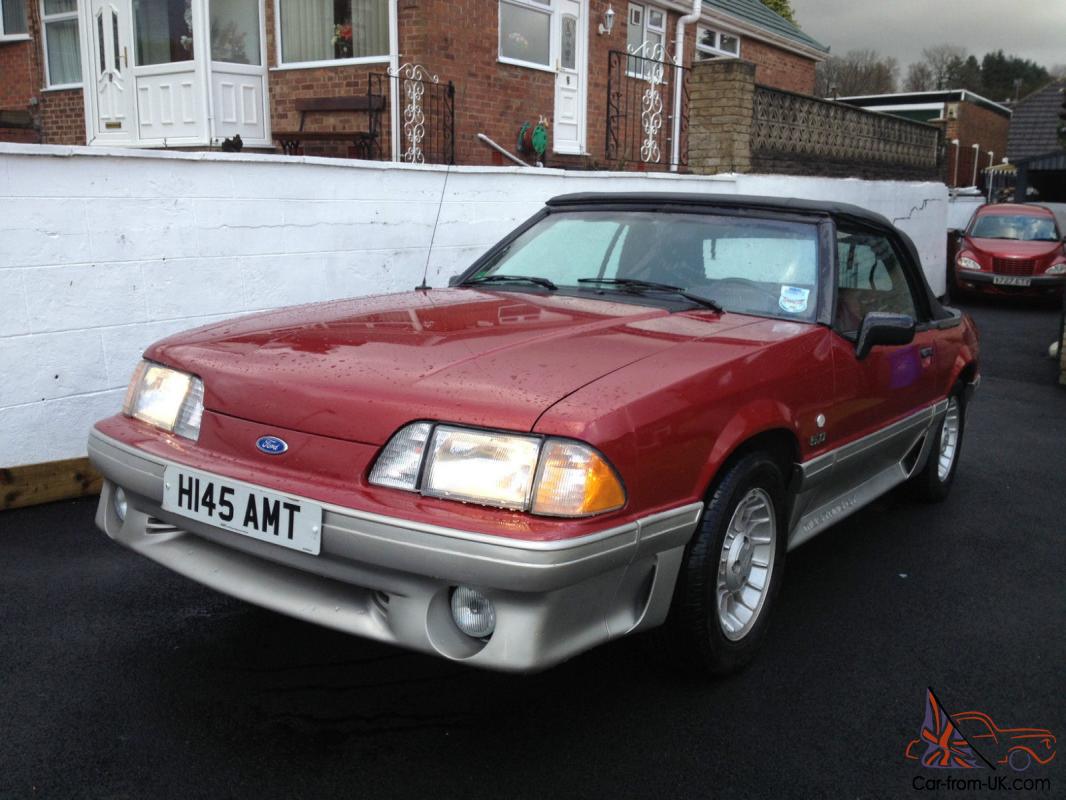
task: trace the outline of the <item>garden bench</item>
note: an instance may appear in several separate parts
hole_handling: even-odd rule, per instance
[[[373,159],[380,128],[379,117],[385,106],[385,96],[368,94],[350,97],[324,97],[300,98],[295,101],[295,109],[300,112],[299,128],[294,131],[274,131],[274,136],[285,154],[296,155],[303,142],[340,141],[351,141],[361,158]],[[366,112],[368,123],[365,130],[304,130],[308,115],[328,117],[334,113]]]

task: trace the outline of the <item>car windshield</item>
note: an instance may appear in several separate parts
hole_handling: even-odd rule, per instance
[[[815,320],[818,285],[819,242],[817,224],[755,217],[659,212],[554,212],[517,237],[465,282],[475,282],[495,275],[510,278],[496,281],[496,285],[537,290],[537,285],[522,279],[533,277],[547,280],[561,292],[606,293],[613,299],[654,300],[687,302],[684,297],[668,292],[671,287],[711,301],[728,311],[808,321]]]
[[[1040,216],[989,214],[976,219],[970,234],[974,238],[1004,239],[1028,241],[1058,241],[1055,222],[1052,218]]]

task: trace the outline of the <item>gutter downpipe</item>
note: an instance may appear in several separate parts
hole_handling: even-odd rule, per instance
[[[677,172],[680,159],[681,114],[685,27],[690,23],[698,21],[702,14],[702,0],[693,0],[693,10],[679,18],[676,25],[674,60],[675,60],[675,78],[673,112],[670,172]]]

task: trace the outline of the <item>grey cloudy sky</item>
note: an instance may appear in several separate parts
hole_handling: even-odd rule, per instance
[[[1002,49],[1007,53],[1031,59],[1049,68],[1057,64],[1066,64],[1066,0],[790,0],[797,19],[806,32],[840,55],[851,49],[872,49],[897,58],[904,71],[907,64],[920,59],[923,48],[943,43],[962,45],[979,58],[989,51]]]

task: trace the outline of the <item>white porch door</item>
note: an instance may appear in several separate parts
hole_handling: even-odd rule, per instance
[[[239,134],[245,146],[271,146],[267,105],[267,72],[264,49],[265,37],[263,0],[207,0],[210,27],[210,91],[212,114],[212,139],[216,141]]]
[[[557,74],[555,95],[553,140],[555,152],[565,154],[580,154],[585,152],[588,23],[587,14],[587,0],[558,0],[555,11],[558,48]]]
[[[130,24],[130,0],[89,0],[89,24],[87,34],[89,42],[89,60],[91,80],[86,83],[94,94],[91,115],[93,138],[102,142],[127,143],[135,141],[136,133],[131,111],[133,106],[133,84],[130,66],[129,38]]]

